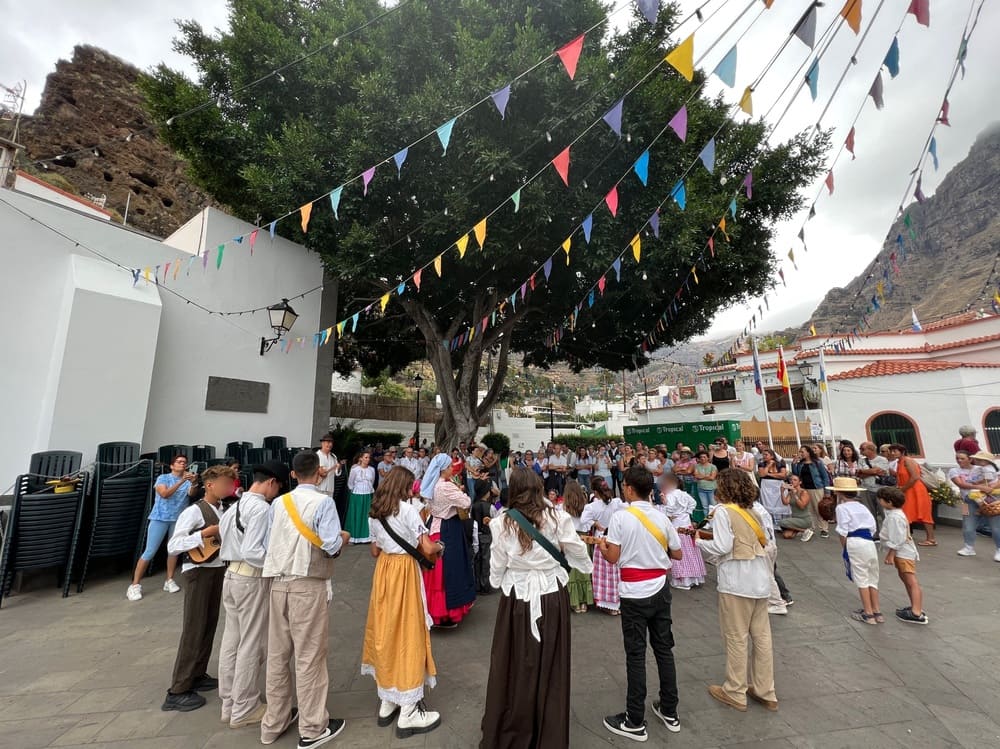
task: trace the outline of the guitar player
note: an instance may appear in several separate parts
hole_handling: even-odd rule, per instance
[[[185,593],[182,630],[171,684],[161,710],[186,712],[197,709],[207,702],[200,692],[216,689],[219,681],[206,673],[219,617],[225,568],[219,553],[219,506],[222,499],[232,495],[237,478],[236,470],[229,466],[212,466],[201,474],[205,498],[186,508],[176,521],[174,534],[168,542],[168,553],[176,555],[184,554],[182,569]]]

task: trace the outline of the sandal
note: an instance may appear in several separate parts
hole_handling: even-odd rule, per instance
[[[885,623],[885,618],[881,612],[872,612],[876,622],[879,624]]]
[[[925,540],[923,541],[917,542],[917,546],[926,547],[934,547],[938,546],[937,540]]]
[[[867,624],[874,625],[878,624],[875,614],[867,614],[862,611],[864,610],[857,610],[851,612],[851,618],[855,620]]]
[[[621,615],[620,610],[616,610],[608,609],[607,612],[610,616],[616,617]]]

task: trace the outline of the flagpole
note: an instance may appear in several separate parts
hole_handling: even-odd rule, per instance
[[[763,386],[762,376],[759,365],[759,356],[756,339],[755,337],[751,337],[753,350],[754,375],[760,382],[760,394],[762,398],[766,426],[768,438],[768,445],[772,450],[774,446],[771,424],[768,410],[767,401],[766,390]]]
[[[790,384],[787,391],[792,416],[793,420],[793,424],[797,447],[801,450],[801,440],[799,432],[793,394]],[[784,360],[783,350],[780,345],[778,348],[779,357],[783,363]],[[785,365],[786,369],[787,374],[787,365]]]
[[[827,380],[824,351],[821,346],[819,354],[820,370],[820,380],[819,385],[821,393],[822,404],[824,405],[826,413],[827,424],[829,428],[829,440],[830,450],[829,454],[831,458],[835,458],[836,453],[834,436],[835,432],[832,420],[832,411],[829,400],[829,390]]]

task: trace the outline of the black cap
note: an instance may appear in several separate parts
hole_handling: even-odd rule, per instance
[[[328,432],[321,436],[319,442],[328,441],[334,442],[334,436],[332,432]]]
[[[254,467],[254,473],[260,473],[275,478],[283,490],[289,486],[289,482],[290,476],[289,469],[285,464],[275,460],[271,460]]]

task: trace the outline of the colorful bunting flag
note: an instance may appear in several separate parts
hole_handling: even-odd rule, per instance
[[[618,195],[617,184],[606,194],[605,198],[605,202],[612,216],[616,218],[618,207]]]
[[[301,221],[301,228],[304,234],[306,233],[310,219],[313,205],[312,203],[307,203],[300,207]]]
[[[636,161],[634,165],[634,170],[637,176],[642,183],[644,187],[648,185],[648,175],[650,155],[648,150],[645,150]]]
[[[856,35],[860,33],[862,14],[862,0],[847,0],[840,13],[850,27]]]
[[[783,269],[779,268],[778,274],[782,282],[783,286],[787,288],[787,285]]]
[[[750,116],[753,116],[752,93],[752,89],[748,85],[745,89],[739,103],[740,109]]]
[[[814,49],[817,21],[817,7],[822,4],[818,2],[813,2],[800,19],[796,25],[793,32],[795,36],[799,38],[810,49]]]
[[[381,312],[384,313],[390,297],[390,293],[385,293],[380,299],[380,304]]]
[[[939,170],[939,161],[937,151],[936,138],[932,136],[929,144],[928,151],[932,158],[935,171]]]
[[[438,255],[433,262],[433,266],[439,278],[442,276],[442,255]]]
[[[469,238],[468,234],[464,234],[460,239],[455,242],[457,248],[460,256],[460,259],[464,259],[464,255],[466,252],[468,246]]]
[[[612,265],[616,275],[616,281],[620,283],[621,279],[621,256],[614,261]]]
[[[602,118],[605,121],[615,134],[621,137],[622,133],[621,128],[623,109],[623,103],[624,99],[619,99],[608,111]]]
[[[714,138],[712,138],[704,147],[699,155],[699,158],[708,172],[710,173],[714,173],[715,158],[716,147]]]
[[[718,78],[730,88],[735,87],[735,82],[737,62],[737,48],[735,45],[717,65],[713,71]]]
[[[815,101],[818,94],[819,59],[819,57],[813,60],[813,61],[806,74],[805,79],[808,85],[812,101]]]
[[[946,126],[950,126],[949,115],[950,104],[947,98],[945,98],[942,104],[940,112],[936,122]]]
[[[639,234],[638,234],[633,237],[630,244],[634,258],[637,263],[640,262],[641,256],[641,238]]]
[[[692,34],[666,55],[665,61],[673,67],[689,82],[693,80],[694,66],[694,35]]]
[[[696,284],[700,284],[696,271],[696,266],[692,266],[691,270],[690,272],[693,277]]]
[[[602,275],[599,279],[597,284],[599,292],[603,296],[606,286],[606,276]]]
[[[502,119],[505,119],[505,113],[509,100],[511,92],[511,87],[510,84],[491,94],[491,98],[501,116]]]
[[[588,308],[593,307],[595,300],[595,290],[591,289],[588,294]]]
[[[487,231],[487,219],[484,218],[474,226],[473,230],[475,237],[480,249],[483,250]]]
[[[514,209],[515,213],[519,212],[521,195],[521,189],[519,188],[512,194],[510,198],[514,205]]]
[[[422,273],[422,269],[419,269],[413,274],[412,279],[415,286],[419,293],[421,283]]]
[[[408,155],[408,147],[406,147],[396,153],[393,157],[394,162],[397,167],[397,177],[399,178],[401,175],[401,169]]]
[[[930,17],[929,8],[930,0],[912,0],[907,12],[914,15],[918,24],[929,27]]]
[[[675,185],[671,192],[671,196],[675,201],[682,211],[686,209],[686,189],[684,181],[682,180],[675,184]]]
[[[720,221],[718,225],[719,229],[723,234],[723,235],[727,241],[731,240],[726,230],[726,220],[724,215]]]
[[[834,191],[834,177],[832,169],[827,175],[824,181],[830,195],[832,195]]]
[[[852,154],[852,160],[856,159],[855,148],[855,129],[853,125],[849,132],[845,141],[845,147],[848,152]]]
[[[358,324],[359,318],[360,313],[355,313],[352,317],[352,332],[356,332]]]
[[[652,24],[655,24],[658,16],[660,5],[660,0],[637,0],[637,5],[640,11],[647,21]]]
[[[552,259],[550,256],[545,262],[543,266],[543,272],[547,282],[551,274],[552,266]]]
[[[374,176],[376,170],[376,166],[372,166],[362,174],[363,188],[363,195],[366,196],[368,191],[368,188]]]
[[[570,255],[572,239],[572,236],[568,236],[562,244],[562,248],[566,255],[566,265],[570,265]]]
[[[788,259],[792,262],[794,270],[798,270],[794,255],[794,250],[790,249],[788,253]]]
[[[574,79],[578,61],[581,53],[585,35],[581,35],[560,48],[556,52],[563,64],[570,79]]]
[[[225,244],[220,244],[217,249],[217,253],[216,266],[217,270],[221,268],[221,265],[223,261],[223,257],[225,249]],[[164,280],[166,276],[166,273],[164,273]]]
[[[568,174],[570,159],[570,147],[568,146],[554,158],[551,163],[563,181],[566,186],[568,186]]]
[[[581,225],[583,230],[586,242],[589,244],[591,240],[592,227],[593,223],[593,214],[589,214],[583,221]]]
[[[458,117],[456,117],[438,127],[435,131],[443,148],[443,155],[446,155],[450,141],[454,125]]]
[[[254,229],[249,236],[249,241],[250,253],[252,257],[256,239],[258,234],[258,230]],[[175,279],[176,277],[176,273],[177,267],[175,267]]]
[[[276,226],[277,221],[272,221],[269,226],[269,235],[272,240],[275,238]]]
[[[342,185],[329,193],[332,210],[337,220],[339,220],[339,208],[343,187]]]
[[[737,203],[734,197],[730,202],[729,206],[729,210],[734,219],[737,214]]]
[[[883,96],[884,90],[883,81],[881,71],[879,71],[870,89],[869,94],[872,98],[877,109],[880,110],[884,108],[884,100]]]
[[[925,203],[926,197],[922,190],[922,173],[918,178],[916,183],[914,195],[915,199],[920,203]]]
[[[660,226],[660,218],[659,209],[656,209],[653,213],[648,220],[648,223],[654,233],[654,237],[659,238],[660,234],[659,230]]]
[[[894,79],[899,73],[900,69],[899,65],[900,59],[898,37],[894,38],[884,60],[883,64],[890,73],[890,77]]]
[[[743,181],[742,185],[745,189],[746,196],[748,200],[752,198],[752,186],[753,182],[752,175],[752,171],[748,172]]]
[[[681,107],[668,123],[669,127],[671,127],[682,142],[686,142],[688,119],[688,114],[686,105]]]

